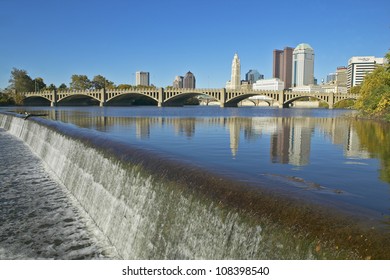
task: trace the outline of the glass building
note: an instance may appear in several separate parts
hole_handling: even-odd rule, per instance
[[[250,84],[254,84],[257,80],[264,79],[264,75],[260,74],[257,70],[251,70],[253,69],[249,70],[249,72],[247,72],[245,77],[247,82],[248,81]]]

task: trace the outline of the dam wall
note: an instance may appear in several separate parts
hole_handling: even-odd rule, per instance
[[[365,258],[364,252],[377,258],[385,258],[382,251],[376,254],[378,247],[374,241],[368,249],[351,237],[354,242],[347,240],[350,232],[348,227],[334,226],[330,232],[323,230],[328,224],[317,214],[306,207],[294,207],[293,202],[271,195],[264,191],[211,174],[194,166],[186,165],[162,155],[115,140],[102,133],[62,123],[34,117],[25,120],[14,114],[0,114],[0,128],[21,139],[39,156],[75,198],[91,219],[112,244],[122,259],[312,259]],[[313,231],[309,229],[308,223],[315,223]],[[345,243],[341,243],[340,239],[346,239]]]

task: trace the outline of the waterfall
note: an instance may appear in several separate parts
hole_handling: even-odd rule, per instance
[[[109,240],[123,259],[302,259],[325,258],[361,258],[356,249],[344,248],[339,243],[336,251],[332,242],[322,240],[291,225],[279,223],[277,219],[272,219],[269,213],[260,213],[269,206],[264,193],[255,191],[248,187],[237,188],[225,179],[202,172],[193,167],[181,165],[166,158],[143,151],[107,137],[100,133],[57,122],[32,117],[27,120],[8,114],[0,114],[0,126],[11,134],[22,139],[47,165],[72,194],[91,219]],[[281,201],[275,201],[275,205],[279,205]]]

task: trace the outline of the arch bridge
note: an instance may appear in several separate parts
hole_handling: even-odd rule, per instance
[[[176,88],[169,89],[157,88],[152,88],[138,89],[130,88],[128,89],[107,89],[95,90],[73,91],[50,91],[30,92],[22,93],[26,99],[33,98],[42,98],[50,101],[51,106],[56,106],[62,102],[75,98],[86,97],[93,99],[99,102],[100,106],[108,106],[115,100],[130,95],[142,97],[150,99],[159,106],[182,106],[188,98],[197,96],[204,95],[211,99],[219,102],[221,107],[237,107],[238,103],[247,98],[254,96],[265,96],[278,103],[280,108],[286,108],[291,106],[292,102],[304,97],[311,97],[327,103],[331,110],[337,102],[348,99],[357,99],[357,95],[353,94],[333,93],[316,93],[285,91],[274,91],[252,90],[243,89],[241,90],[229,90],[225,88],[219,89],[198,89]]]

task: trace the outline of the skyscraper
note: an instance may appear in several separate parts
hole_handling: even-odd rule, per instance
[[[373,72],[377,65],[383,65],[385,61],[384,58],[379,58],[372,56],[367,56],[363,57],[359,56],[360,57],[353,57],[348,61],[347,80],[347,88],[349,89],[354,86],[360,85],[367,74]]]
[[[276,48],[273,52],[273,78],[278,78],[284,82],[284,88],[286,89],[291,88],[292,84],[292,63],[293,53],[294,49],[290,47],[285,47],[284,50],[276,50]]]
[[[292,86],[295,87],[314,84],[314,51],[312,47],[308,44],[302,43],[295,48],[293,52],[293,67],[292,82]]]
[[[140,85],[145,86],[149,86],[150,84],[149,76],[149,72],[145,72],[140,71],[136,72],[136,86]]]
[[[240,89],[241,87],[241,79],[240,72],[241,74],[240,67],[240,61],[237,53],[235,53],[232,63],[231,79],[230,82],[227,83],[226,87],[230,89]]]
[[[185,88],[189,88],[194,89],[196,86],[196,80],[194,74],[189,71],[188,71],[185,76],[183,80],[183,87]]]
[[[343,66],[339,66],[341,67],[337,67],[336,74],[336,84],[340,86],[346,86],[347,84],[347,67]]]
[[[174,81],[173,84],[173,88],[183,88],[183,81],[184,77],[182,76],[176,76]]]
[[[260,74],[257,70],[248,70],[250,71],[246,73],[245,78],[246,76],[246,82],[247,80],[250,84],[254,84],[257,80],[264,79],[264,75]]]

